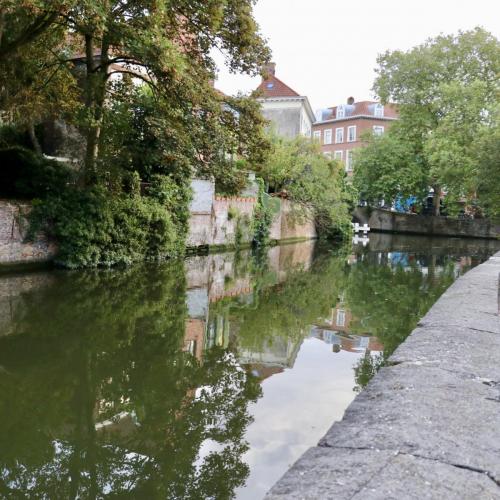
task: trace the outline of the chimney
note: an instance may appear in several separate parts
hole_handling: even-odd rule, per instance
[[[354,96],[353,98],[352,96],[347,99],[347,104],[349,105],[353,105],[355,101]]]
[[[275,75],[276,63],[272,62],[269,62],[264,68],[264,69],[263,73],[265,78],[270,76],[274,76]]]

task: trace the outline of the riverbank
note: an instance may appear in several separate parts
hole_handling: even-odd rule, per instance
[[[390,366],[383,367],[347,409],[342,420],[335,423],[317,445],[306,452],[267,494],[266,499],[346,499],[429,498],[433,499],[464,498],[497,498],[500,494],[500,434],[500,366],[497,359],[500,348],[499,294],[500,252],[454,282],[423,318],[415,330],[390,358]]]
[[[201,180],[193,180],[191,186],[193,194],[189,210],[188,232],[185,243],[186,254],[193,254],[250,248],[255,237],[255,216],[258,205],[258,185],[253,181],[242,196],[223,197],[215,194],[215,185],[213,181]],[[47,265],[57,258],[58,247],[57,242],[49,239],[43,234],[38,234],[33,241],[27,241],[26,237],[29,226],[28,215],[32,209],[31,203],[18,200],[0,200],[0,270],[24,268],[22,266]],[[313,215],[298,215],[297,205],[285,199],[267,197],[267,202],[271,209],[271,219],[268,229],[269,244],[275,244],[297,242],[318,238]]]

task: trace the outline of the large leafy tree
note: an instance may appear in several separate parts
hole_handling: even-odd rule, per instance
[[[41,153],[41,146],[35,131],[35,125],[46,119],[59,117],[68,120],[77,111],[79,104],[78,100],[79,92],[77,83],[70,71],[70,67],[64,64],[65,58],[65,28],[55,21],[64,11],[62,2],[53,2],[51,6],[41,1],[31,1],[27,0],[22,2],[6,1],[0,4],[0,108],[8,122],[14,123],[19,130],[29,132],[34,151]]]
[[[492,115],[492,127],[483,130],[481,136],[476,142],[477,150],[478,165],[477,174],[477,185],[479,201],[487,215],[496,218],[500,218],[500,116],[500,106],[497,106]]]
[[[37,58],[55,70],[76,66],[76,78],[82,89],[83,112],[78,115],[85,134],[86,148],[84,162],[87,182],[93,182],[99,175],[102,144],[104,140],[103,128],[108,102],[118,95],[123,101],[131,82],[141,82],[150,89],[154,100],[160,108],[166,102],[171,115],[176,115],[180,124],[171,123],[163,132],[166,136],[185,135],[190,139],[206,135],[207,128],[218,131],[225,137],[238,135],[239,120],[227,120],[227,107],[221,106],[224,97],[214,90],[211,84],[216,68],[210,53],[216,48],[224,52],[227,64],[232,70],[256,74],[269,57],[268,49],[260,35],[252,14],[253,0],[240,0],[229,2],[222,0],[201,1],[99,0],[46,2],[31,0],[20,5],[12,4],[2,11],[2,21],[0,33],[5,34],[0,39],[0,53],[5,64],[12,64],[16,57],[20,57],[23,49],[38,44],[41,52]],[[198,141],[191,149],[190,161],[197,158],[208,163],[219,143],[207,155]],[[62,31],[65,43],[55,42],[52,37]],[[244,149],[239,145],[234,152]],[[9,82],[1,81],[3,87]]]
[[[373,205],[382,200],[394,200],[399,196],[408,197],[419,194],[423,195],[426,189],[427,177],[423,165],[411,144],[403,139],[396,131],[391,129],[390,133],[380,136],[369,137],[366,147],[355,156],[355,168],[354,183],[362,199]]]
[[[434,213],[439,214],[440,196],[444,189],[448,192],[450,200],[463,199],[470,201],[476,197],[477,161],[475,142],[491,125],[491,109],[498,100],[498,75],[500,71],[500,41],[479,27],[471,31],[460,32],[456,35],[440,36],[414,48],[407,52],[397,51],[385,53],[378,58],[379,67],[374,89],[379,98],[384,102],[396,102],[399,107],[401,121],[388,132],[392,139],[374,140],[371,149],[361,152],[359,160],[362,166],[357,175],[359,183],[368,191],[368,197],[380,195],[380,181],[376,187],[377,193],[371,191],[365,176],[369,170],[371,175],[377,178],[380,171],[389,183],[381,188],[388,197],[394,197],[394,178],[398,178],[398,184],[402,193],[413,190],[418,183],[421,192],[429,187],[434,187]],[[408,168],[408,162],[384,161],[392,154],[398,156],[402,147],[411,155],[406,157],[413,166]],[[401,175],[400,166],[405,173]]]
[[[349,207],[353,197],[350,187],[345,178],[345,174],[340,163],[323,155],[318,145],[303,137],[298,137],[292,140],[276,136],[271,136],[271,151],[265,162],[261,165],[259,173],[268,185],[271,192],[280,193],[296,203],[298,216],[305,212],[314,213],[319,231],[324,235],[335,235],[349,230],[350,224]]]

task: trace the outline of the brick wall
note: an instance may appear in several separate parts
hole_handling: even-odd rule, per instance
[[[294,213],[293,204],[288,200],[282,200],[281,207],[281,233],[280,240],[300,239],[311,238],[316,238],[317,234],[312,215],[308,216],[298,216]]]
[[[241,243],[250,243],[253,237],[252,220],[257,200],[254,196],[241,196],[223,197],[214,195],[213,184],[209,181],[197,181],[193,185],[194,197],[192,204],[187,241],[188,247],[214,246],[221,245],[233,246],[236,242],[236,235],[239,229],[241,236]],[[28,224],[25,218],[30,209],[30,204],[19,204],[14,201],[0,200],[0,265],[43,262],[49,261],[56,255],[56,244],[39,235],[33,243],[24,241]],[[282,200],[280,210],[275,213],[270,232],[270,239],[280,241],[294,239],[316,238],[316,231],[312,219],[298,219],[293,215],[292,204],[287,200]]]
[[[31,263],[48,261],[55,255],[56,247],[54,243],[49,241],[41,235],[36,238],[34,242],[24,242],[26,232],[28,224],[26,220],[26,216],[30,209],[28,204],[22,204],[12,201],[0,200],[0,265],[10,264]]]
[[[257,199],[253,197],[227,197],[215,196],[213,207],[212,245],[233,245],[236,241],[236,233],[239,225],[242,236],[241,242],[251,243],[252,237],[251,222]]]

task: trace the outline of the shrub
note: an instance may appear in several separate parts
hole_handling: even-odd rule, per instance
[[[29,136],[26,132],[21,132],[17,127],[9,125],[2,125],[0,128],[0,148],[5,148],[17,145],[30,149],[32,145]]]
[[[0,149],[0,196],[8,198],[19,198],[24,199],[43,198],[52,193],[61,193],[72,180],[72,172],[68,167],[56,161],[49,160],[27,149],[17,146]]]
[[[144,260],[159,260],[174,256],[183,251],[183,230],[177,227],[168,209],[156,199],[125,194],[110,196],[107,190],[102,187],[95,187],[84,190],[71,187],[54,196],[35,202],[31,217],[31,235],[42,229],[58,241],[59,247],[57,262],[64,267],[75,268],[120,265],[125,265]]]

